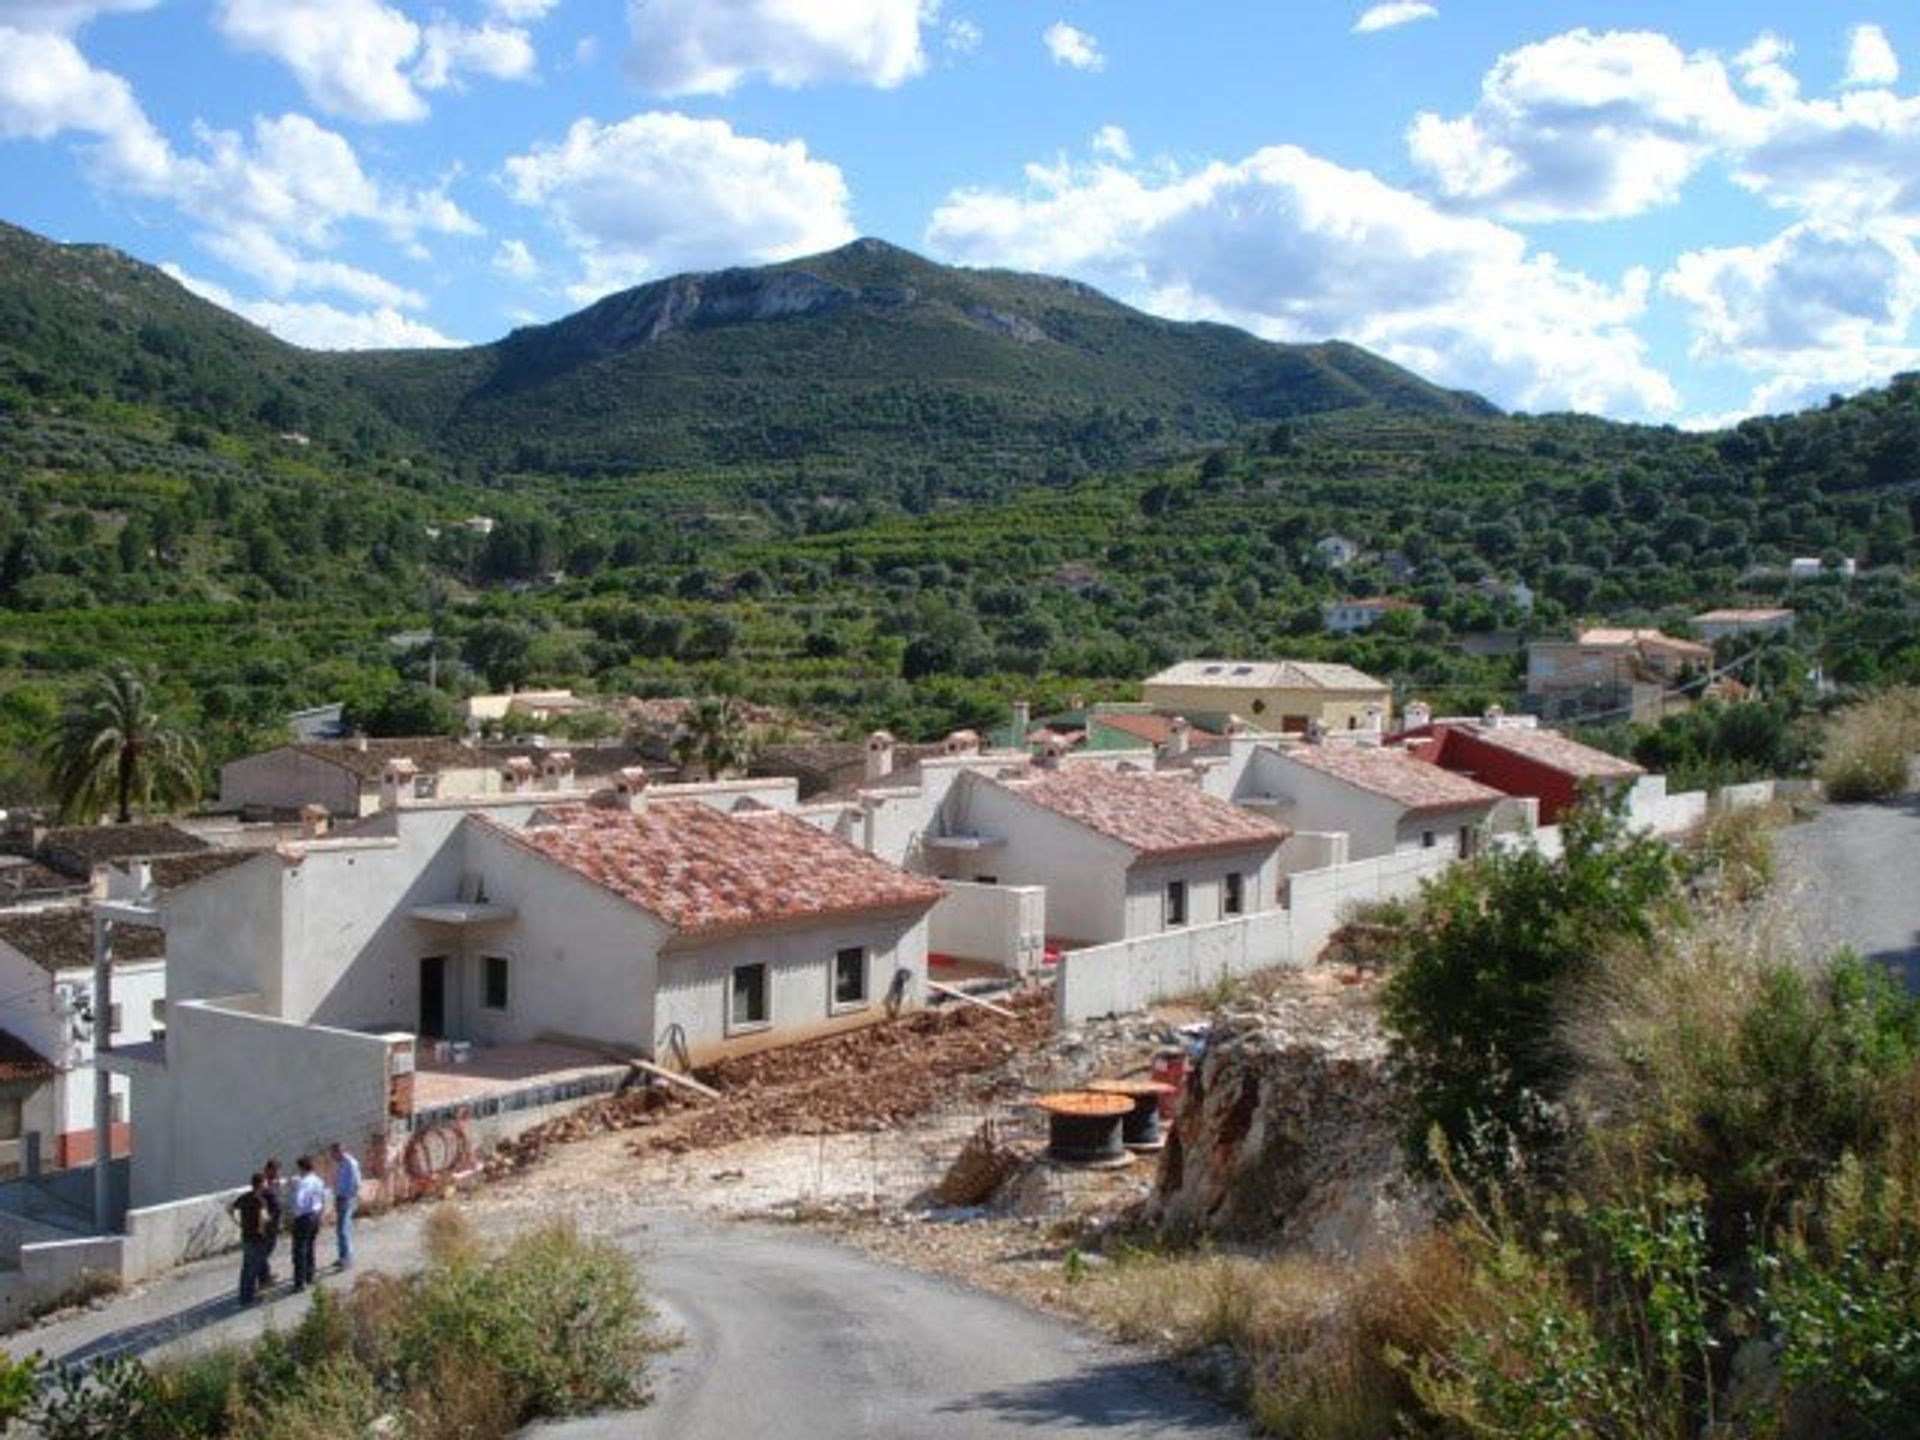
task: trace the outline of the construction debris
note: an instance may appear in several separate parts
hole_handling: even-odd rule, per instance
[[[990,1117],[973,1132],[945,1176],[934,1189],[932,1198],[941,1206],[956,1207],[982,1205],[992,1198],[1020,1162],[1020,1152],[1001,1138],[999,1125]]]

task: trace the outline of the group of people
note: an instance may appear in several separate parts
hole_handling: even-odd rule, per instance
[[[244,1307],[256,1303],[260,1289],[275,1284],[270,1263],[286,1218],[290,1217],[293,1291],[302,1291],[316,1280],[316,1243],[323,1221],[330,1187],[335,1210],[336,1270],[351,1268],[353,1219],[362,1180],[358,1160],[337,1141],[329,1147],[333,1170],[331,1188],[316,1171],[312,1157],[302,1154],[295,1162],[296,1175],[290,1183],[282,1178],[278,1159],[270,1159],[251,1178],[248,1189],[232,1201],[228,1210],[241,1229],[242,1249],[239,1302]]]

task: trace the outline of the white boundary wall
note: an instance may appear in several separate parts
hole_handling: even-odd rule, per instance
[[[992,962],[1024,976],[1039,968],[1044,961],[1046,888],[1039,886],[1014,886],[946,880],[946,895],[935,905],[928,918],[928,951],[958,958]]]

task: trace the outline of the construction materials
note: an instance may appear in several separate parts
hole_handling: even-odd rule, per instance
[[[1057,1162],[1080,1165],[1125,1164],[1130,1158],[1122,1139],[1123,1120],[1135,1107],[1130,1097],[1082,1090],[1047,1094],[1034,1103],[1049,1116],[1048,1156]]]
[[[717,1100],[721,1098],[720,1092],[689,1077],[667,1069],[649,1061],[635,1057],[628,1057],[628,1063],[642,1072],[710,1100]]]
[[[980,998],[956,987],[940,982],[928,980],[927,985],[930,991],[949,998],[959,1000],[1001,1017],[1010,1019],[1017,1018],[1014,1011]]]
[[[1156,1053],[1151,1063],[1150,1076],[1153,1080],[1165,1084],[1168,1088],[1160,1097],[1158,1104],[1161,1121],[1170,1121],[1173,1117],[1188,1068],[1188,1052],[1183,1046],[1170,1046]]]
[[[1164,1144],[1161,1122],[1161,1105],[1175,1093],[1173,1086],[1151,1079],[1094,1080],[1087,1085],[1088,1092],[1120,1096],[1128,1099],[1133,1107],[1122,1119],[1122,1142],[1129,1150],[1156,1151]]]
[[[995,1121],[988,1117],[970,1136],[946,1174],[932,1192],[938,1204],[948,1206],[970,1206],[984,1203],[991,1198],[1019,1162],[1019,1154],[1012,1146],[1002,1141]]]

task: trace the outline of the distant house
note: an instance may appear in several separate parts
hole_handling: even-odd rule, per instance
[[[1419,614],[1420,606],[1394,596],[1329,601],[1322,606],[1323,625],[1333,633],[1350,634],[1368,630],[1389,615],[1398,612]]]
[[[1086,714],[1084,748],[1089,752],[1112,751],[1144,751],[1163,752],[1185,745],[1204,746],[1219,738],[1212,730],[1188,723],[1184,743],[1175,739],[1178,718],[1139,708],[1096,706]]]
[[[1406,734],[1406,749],[1422,760],[1496,789],[1507,796],[1533,798],[1539,802],[1539,823],[1556,824],[1587,791],[1606,797],[1632,787],[1645,773],[1640,765],[1514,718],[1496,717],[1479,720],[1444,720]]]
[[[1821,557],[1795,557],[1789,560],[1788,573],[1790,579],[1795,580],[1818,578],[1829,571]],[[1847,579],[1854,578],[1857,572],[1856,561],[1850,557],[1844,557],[1836,562],[1831,573]]]
[[[1390,719],[1390,687],[1350,666],[1335,663],[1287,660],[1260,662],[1204,659],[1180,662],[1143,682],[1143,699],[1154,710],[1220,729],[1236,714],[1269,731],[1304,732],[1316,725],[1331,732],[1381,727]]]
[[[1101,944],[1268,909],[1277,903],[1277,855],[1288,833],[1284,826],[1203,793],[1190,777],[1127,772],[1088,762],[1067,761],[1056,768],[1039,767],[1004,778],[968,771],[950,791],[935,823],[919,840],[925,864],[944,878],[1046,888],[1048,931],[1062,943]]]
[[[171,822],[138,822],[126,824],[53,827],[33,835],[34,853],[42,864],[77,881],[90,882],[101,867],[130,860],[198,854],[211,848],[206,840]]]
[[[1326,535],[1315,542],[1314,549],[1332,568],[1343,569],[1351,565],[1363,553],[1360,544],[1346,536],[1335,533]]]
[[[13,1033],[0,1029],[0,1179],[10,1179],[26,1173],[30,1166],[45,1164],[46,1137],[54,1132],[56,1110],[50,1090],[60,1071],[52,1061]]]
[[[1423,761],[1401,749],[1331,740],[1320,744],[1263,745],[1255,750],[1241,778],[1237,803],[1256,808],[1299,831],[1347,832],[1349,859],[1365,859],[1411,850],[1445,847],[1462,856],[1473,854],[1479,834],[1504,796],[1490,786]]]
[[[1528,646],[1527,693],[1531,706],[1550,719],[1605,713],[1628,715],[1638,721],[1655,721],[1685,699],[1670,693],[1687,677],[1710,667],[1714,656],[1709,646],[1665,635],[1658,630],[1596,627],[1582,630],[1571,640],[1538,640]]]
[[[1506,601],[1525,612],[1531,612],[1535,602],[1535,592],[1522,580],[1504,581],[1495,577],[1485,577],[1473,583],[1471,587],[1475,593],[1495,602]]]
[[[1795,611],[1785,608],[1724,608],[1707,611],[1692,617],[1692,625],[1705,641],[1711,644],[1728,637],[1752,634],[1790,634],[1794,628]]]
[[[468,696],[459,704],[462,717],[471,727],[515,721],[536,725],[596,708],[593,700],[575,696],[571,689],[558,689],[514,691]]]
[[[347,734],[344,718],[344,701],[292,712],[287,717],[287,724],[295,740],[305,742],[341,739]]]

